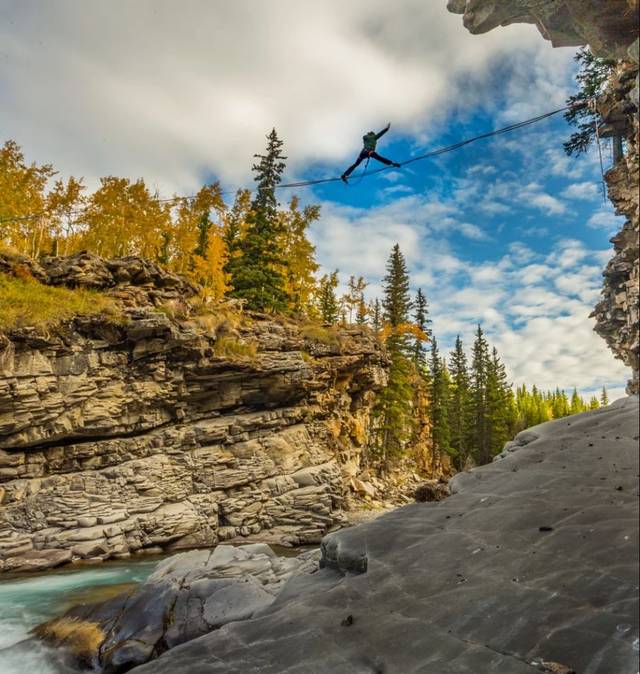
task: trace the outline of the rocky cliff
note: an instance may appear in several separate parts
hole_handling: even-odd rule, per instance
[[[604,271],[602,298],[595,309],[596,331],[604,337],[615,356],[631,368],[632,378],[627,387],[629,394],[640,391],[639,373],[640,319],[638,305],[638,287],[640,282],[639,253],[639,132],[638,117],[640,82],[638,72],[638,0],[448,0],[448,10],[463,15],[464,25],[473,33],[481,33],[512,23],[534,23],[546,39],[550,39],[554,47],[588,45],[597,56],[621,60],[606,91],[596,104],[602,118],[601,132],[603,137],[614,136],[625,139],[625,150],[605,176],[610,198],[618,214],[627,217],[624,226],[611,240],[614,246],[614,255]]]
[[[473,34],[484,33],[498,27],[516,23],[534,23],[543,37],[551,42],[554,47],[589,45],[596,55],[617,59],[626,57],[627,48],[638,36],[637,16],[638,10],[638,0],[448,0],[447,7],[451,12],[462,14],[465,27]]]
[[[633,375],[628,385],[628,393],[638,393],[640,389],[639,377],[640,319],[639,295],[640,277],[640,227],[638,91],[638,41],[630,52],[631,58],[620,63],[605,93],[598,102],[598,108],[603,120],[601,127],[602,136],[624,137],[626,151],[605,175],[609,195],[618,215],[623,215],[626,219],[622,228],[611,240],[614,247],[614,254],[603,273],[604,279],[603,296],[592,315],[596,318],[596,331],[605,339],[615,355],[632,368]]]
[[[109,261],[82,253],[71,258],[52,258],[41,264],[2,258],[0,271],[29,273],[44,283],[101,289],[118,303],[119,316],[79,316],[48,333],[25,327],[0,337],[0,570],[40,568],[76,559],[106,559],[146,550],[157,551],[210,545],[239,536],[295,544],[319,542],[323,534],[344,522],[343,510],[350,486],[376,491],[374,486],[359,479],[375,393],[385,383],[387,360],[379,343],[367,329],[331,329],[275,320],[262,314],[239,317],[223,307],[198,311],[185,300],[196,292],[188,282],[136,257]]]
[[[233,622],[166,652],[157,660],[132,670],[138,674],[171,674],[178,671],[202,674],[381,674],[635,674],[638,670],[638,397],[619,400],[610,406],[529,429],[508,444],[501,460],[453,477],[451,497],[439,503],[414,504],[396,510],[369,523],[330,534],[322,543],[322,568],[315,573],[293,576],[270,605],[243,621]]]

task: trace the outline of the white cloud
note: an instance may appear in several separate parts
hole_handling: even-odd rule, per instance
[[[532,26],[520,25],[481,36],[470,36],[440,0],[322,0],[281,0],[269,3],[256,0],[146,0],[79,3],[73,0],[39,3],[0,0],[0,107],[3,133],[21,143],[29,160],[50,161],[64,173],[95,179],[101,175],[141,176],[164,192],[192,190],[213,174],[232,184],[248,181],[252,155],[264,146],[264,136],[274,125],[285,139],[289,174],[333,171],[328,166],[349,161],[358,148],[362,132],[393,120],[392,133],[404,134],[418,146],[435,143],[435,132],[457,120],[468,121],[469,111],[486,113],[499,126],[564,104],[574,50],[553,50]],[[462,234],[466,250],[484,247],[504,225],[502,218],[529,207],[517,229],[519,236],[546,237],[552,227],[548,216],[569,216],[566,199],[591,198],[592,154],[578,159],[564,156],[556,135],[539,125],[509,137],[496,137],[490,147],[497,164],[483,161],[449,183],[450,197],[409,194],[399,172],[385,172],[378,197],[389,201],[366,210],[332,203],[323,204],[322,219],[313,226],[312,237],[324,268],[367,276],[369,296],[380,293],[380,282],[391,246],[398,241],[405,254],[415,287],[423,286],[432,304],[435,329],[446,349],[459,331],[470,345],[474,322],[481,321],[509,367],[514,380],[548,386],[611,387],[627,378],[626,368],[612,358],[587,317],[600,282],[599,270],[610,254],[574,240],[558,240],[552,253],[542,255],[519,241],[503,256],[491,250],[484,261],[472,261],[451,243]],[[619,221],[604,208],[587,221],[591,228],[617,229]],[[559,199],[547,178],[572,180]],[[514,169],[513,155],[524,161],[524,169]]]
[[[65,174],[85,175],[90,181],[103,174],[141,176],[165,192],[175,189],[190,191],[213,173],[234,184],[248,180],[252,154],[264,147],[264,136],[274,125],[285,139],[290,173],[299,174],[311,161],[318,165],[347,161],[357,149],[363,131],[393,119],[393,130],[425,139],[454,107],[495,106],[494,92],[507,85],[514,114],[528,114],[527,105],[548,107],[549,101],[564,96],[561,83],[571,65],[571,50],[554,50],[540,39],[534,27],[524,25],[482,36],[471,37],[441,2],[366,0],[279,0],[274,4],[251,0],[187,0],[181,4],[159,0],[39,3],[37,12],[31,3],[0,0],[0,104],[3,133],[21,143],[30,159],[50,161]],[[541,95],[529,105],[534,91]]]
[[[612,233],[618,230],[622,225],[625,219],[616,216],[610,208],[604,207],[594,213],[587,221],[587,226],[594,229],[603,229],[608,232]]]
[[[566,205],[555,197],[544,192],[539,184],[535,183],[531,183],[519,189],[519,196],[523,203],[527,205],[532,206],[540,210],[549,215],[560,214],[566,212]]]
[[[469,239],[478,240],[486,240],[489,238],[485,231],[478,226],[470,223],[459,223],[457,226],[459,232]]]
[[[565,198],[577,200],[591,200],[598,197],[598,189],[595,183],[591,182],[580,182],[578,183],[574,183],[568,186],[562,193]]]

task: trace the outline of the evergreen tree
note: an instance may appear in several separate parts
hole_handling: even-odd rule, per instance
[[[414,322],[419,331],[431,339],[432,332],[430,327],[431,321],[428,316],[428,303],[426,298],[421,289],[418,289],[414,305]],[[427,368],[426,348],[423,340],[420,336],[416,336],[414,347],[414,362],[419,372],[425,372]]]
[[[454,350],[450,354],[449,372],[451,379],[449,402],[449,419],[451,452],[454,457],[456,466],[459,470],[464,467],[472,441],[471,435],[472,431],[471,426],[472,418],[470,380],[466,356],[459,334],[456,339]]]
[[[577,391],[575,387],[574,388],[571,399],[570,408],[570,414],[577,414],[585,411],[585,406]]]
[[[411,379],[412,370],[410,360],[398,350],[390,352],[391,364],[389,369],[388,384],[379,395],[374,408],[373,415],[376,426],[376,431],[373,443],[370,449],[374,457],[380,461],[384,471],[405,453],[406,445],[411,436],[413,428],[412,408],[413,390]]]
[[[409,289],[409,278],[404,257],[397,242],[394,246],[387,262],[387,274],[383,279],[384,291],[383,306],[385,323],[394,328],[398,328],[407,322],[411,303]]]
[[[161,246],[158,252],[157,259],[158,263],[164,265],[168,265],[170,258],[170,246],[172,238],[172,235],[170,231],[163,231],[161,234]]]
[[[487,373],[489,356],[488,351],[488,344],[480,326],[478,324],[472,353],[471,392],[473,440],[472,454],[478,463],[486,463],[490,458],[490,452],[487,428]]]
[[[449,374],[445,361],[440,358],[437,341],[433,336],[431,347],[430,367],[431,381],[430,399],[432,439],[432,445],[435,452],[444,453],[451,453],[452,449],[450,441],[449,410],[450,403],[449,394],[450,383]]]
[[[383,321],[382,316],[382,311],[381,304],[378,298],[376,298],[370,311],[371,321],[372,327],[375,332],[379,332],[382,328]]]
[[[338,285],[338,272],[337,270],[328,275],[325,275],[320,279],[318,295],[318,309],[323,322],[331,324],[335,324],[338,320],[339,312],[338,302],[336,296],[335,291]]]
[[[374,409],[374,417],[377,428],[374,444],[372,450],[385,467],[404,453],[407,442],[411,436],[413,425],[413,388],[411,382],[412,368],[407,341],[402,329],[408,322],[411,303],[409,291],[409,279],[404,259],[398,244],[394,245],[387,263],[387,273],[383,280],[384,298],[383,296],[384,321],[387,332],[386,345],[391,361],[391,365],[387,386],[380,395]]]
[[[515,411],[510,387],[507,380],[506,370],[498,355],[497,350],[493,347],[491,355],[487,362],[486,412],[487,450],[488,454],[483,457],[484,462],[488,462],[503,449],[504,445],[511,435],[515,424]]]
[[[569,140],[564,143],[564,149],[567,155],[578,155],[587,151],[595,136],[595,126],[599,121],[598,113],[594,112],[586,103],[601,94],[615,66],[615,61],[594,56],[588,47],[581,47],[574,58],[580,67],[576,77],[579,87],[578,93],[569,97],[566,104],[574,106],[564,114],[566,120],[571,124],[578,127],[578,131],[572,134]],[[586,104],[579,107],[578,104]]]
[[[609,400],[608,393],[605,385],[604,387],[603,385],[600,400],[600,404],[603,408],[609,404]]]
[[[592,396],[590,399],[589,405],[589,409],[594,410],[592,409],[597,409],[601,406],[596,396]]]
[[[249,309],[260,311],[280,311],[286,309],[288,300],[282,269],[286,263],[277,244],[282,234],[280,220],[278,216],[275,189],[281,178],[285,165],[285,157],[281,154],[282,144],[274,128],[268,136],[266,155],[254,155],[260,160],[252,166],[258,186],[247,219],[246,231],[242,244],[243,253],[232,266],[231,272],[232,296],[244,299]]]
[[[363,325],[367,323],[367,319],[369,314],[369,310],[363,296],[361,296],[356,312],[356,324]]]
[[[389,336],[387,340],[387,347],[392,350],[399,350],[406,355],[409,350],[407,337],[401,329],[408,323],[411,306],[409,278],[404,257],[397,242],[393,248],[386,265],[387,274],[383,279],[384,295],[382,303],[383,309],[383,319],[385,324],[389,329]]]

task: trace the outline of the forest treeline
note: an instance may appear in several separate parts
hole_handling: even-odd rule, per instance
[[[206,184],[192,197],[159,198],[141,179],[135,180],[110,176],[101,179],[99,188],[88,194],[82,178],[57,179],[52,165],[27,163],[18,144],[8,140],[0,150],[0,242],[28,256],[67,255],[85,249],[105,257],[139,255],[154,260],[173,271],[193,278],[213,299],[237,298],[249,310],[282,313],[331,325],[352,323],[369,326],[385,344],[390,360],[388,384],[379,396],[374,410],[375,430],[369,452],[369,462],[386,469],[426,442],[436,452],[449,455],[457,468],[490,461],[510,438],[523,428],[607,404],[605,389],[601,399],[582,400],[575,389],[570,397],[560,390],[545,392],[523,386],[514,391],[496,348],[490,345],[479,325],[468,357],[459,336],[451,354],[442,354],[431,326],[428,300],[420,288],[414,296],[401,247],[395,245],[388,258],[382,298],[366,301],[366,279],[351,275],[346,292],[340,295],[338,270],[318,277],[319,266],[306,231],[321,216],[318,205],[301,206],[295,195],[284,206],[277,201],[276,189],[287,163],[275,129],[267,137],[266,153],[256,156],[252,168],[257,185],[254,191],[239,189],[230,205],[224,202],[219,183]]]

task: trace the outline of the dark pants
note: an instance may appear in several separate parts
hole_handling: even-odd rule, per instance
[[[386,165],[392,165],[394,162],[378,154],[374,151],[363,149],[360,153],[357,159],[354,164],[349,167],[343,174],[344,177],[348,177],[357,167],[361,163],[368,158],[372,158]]]

